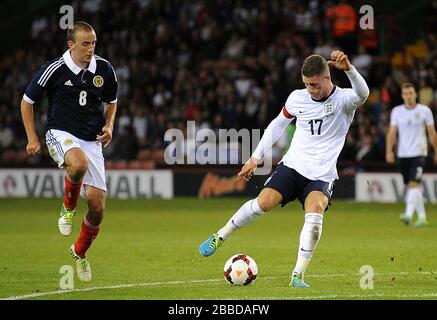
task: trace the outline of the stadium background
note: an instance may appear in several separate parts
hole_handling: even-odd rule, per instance
[[[301,87],[300,66],[304,58],[314,52],[327,57],[334,48],[343,48],[369,83],[371,95],[365,105],[359,108],[340,157],[338,166],[341,179],[336,188],[336,197],[354,197],[354,176],[359,171],[397,171],[396,167],[384,163],[385,136],[391,108],[400,103],[399,83],[409,80],[417,86],[420,102],[429,106],[436,116],[437,75],[436,1],[236,1],[132,1],[73,1],[75,18],[87,21],[95,27],[98,37],[97,53],[113,62],[119,81],[118,108],[112,145],[105,151],[107,169],[136,169],[140,170],[171,169],[175,174],[174,183],[176,195],[196,195],[206,174],[211,173],[223,186],[222,190],[209,190],[214,194],[226,194],[257,193],[263,180],[241,187],[233,180],[219,180],[234,175],[240,165],[226,166],[167,165],[164,160],[164,150],[168,143],[162,138],[167,129],[174,128],[185,130],[187,121],[194,120],[198,128],[225,129],[263,129],[278,112],[291,91]],[[58,26],[60,1],[40,1],[4,1],[1,5],[2,18],[0,28],[5,38],[1,45],[0,132],[0,164],[1,168],[14,167],[55,168],[44,147],[41,156],[28,158],[25,151],[26,139],[18,106],[25,86],[39,67],[47,60],[60,55],[65,48],[65,34]],[[375,14],[374,29],[362,30],[359,26],[361,5],[372,5]],[[37,133],[43,139],[46,119],[47,101],[43,100],[36,108]],[[274,161],[280,159],[290,140],[290,131],[273,148]],[[345,75],[333,70],[334,82],[341,86],[350,86]],[[341,26],[334,13],[343,10],[349,20]],[[13,185],[8,174],[0,187],[10,190]],[[199,174],[188,187],[184,182],[191,174]],[[426,171],[433,171],[431,152]],[[218,152],[233,153],[238,152],[217,147]],[[7,12],[18,12],[11,18]]]

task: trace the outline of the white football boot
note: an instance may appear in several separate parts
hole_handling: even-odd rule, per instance
[[[71,255],[76,262],[77,268],[77,274],[78,278],[82,281],[87,282],[91,281],[91,268],[86,256],[82,258],[75,253],[74,243],[70,248],[70,251]]]
[[[76,214],[76,210],[70,210],[66,208],[65,207],[63,203],[61,210],[60,216],[58,222],[59,232],[60,230],[61,235],[66,236],[70,236],[72,232],[73,228],[73,218]]]

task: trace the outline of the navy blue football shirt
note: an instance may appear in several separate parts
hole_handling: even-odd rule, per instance
[[[47,118],[47,130],[54,129],[66,131],[83,140],[90,141],[96,141],[96,135],[101,133],[101,130],[105,124],[103,103],[115,103],[117,99],[117,80],[115,72],[111,64],[106,60],[96,55],[92,57],[88,69],[83,69],[74,63],[68,49],[62,57],[48,62],[36,73],[27,87],[23,99],[32,104],[40,99],[45,89],[47,93],[49,104]]]

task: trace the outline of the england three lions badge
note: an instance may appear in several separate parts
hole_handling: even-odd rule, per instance
[[[324,110],[325,114],[329,116],[329,115],[333,115],[335,110],[335,107],[334,103],[328,103],[324,104]]]

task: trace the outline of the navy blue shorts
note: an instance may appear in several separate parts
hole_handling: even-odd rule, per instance
[[[422,156],[417,157],[405,158],[399,158],[399,165],[401,173],[403,177],[404,184],[408,184],[410,181],[421,182],[423,176],[423,172],[426,162],[426,158]]]
[[[281,207],[285,206],[289,202],[298,198],[304,208],[305,199],[311,191],[319,191],[324,193],[329,198],[329,205],[331,205],[330,201],[332,196],[334,186],[334,182],[331,183],[318,180],[316,181],[308,179],[293,169],[286,166],[281,162],[275,169],[270,177],[266,181],[264,185],[265,188],[271,188],[279,192],[282,196]]]

